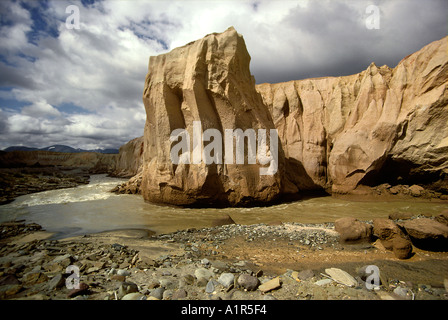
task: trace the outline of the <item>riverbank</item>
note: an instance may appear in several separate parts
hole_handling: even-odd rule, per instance
[[[332,223],[320,224],[308,224],[290,223],[243,225],[232,224],[209,228],[191,229],[165,234],[155,235],[146,230],[119,230],[60,240],[50,240],[51,235],[42,230],[32,231],[19,221],[16,233],[10,231],[0,242],[0,299],[77,299],[100,300],[132,299],[189,300],[257,300],[261,299],[302,300],[354,299],[365,300],[395,299],[400,300],[448,299],[447,289],[448,253],[424,251],[415,248],[413,257],[406,260],[398,260],[392,252],[386,250],[379,244],[344,245],[339,242],[339,236]],[[369,265],[378,266],[380,285],[376,290],[369,290],[366,286],[367,275],[364,268]],[[65,280],[73,281],[73,274],[65,274],[66,268],[72,264],[79,269],[80,289],[68,289]]]
[[[0,205],[10,203],[17,197],[23,195],[50,190],[76,187],[76,186],[89,183],[89,171],[81,168],[65,167],[58,167],[54,166],[48,167],[36,166],[34,167],[8,168],[0,168]]]

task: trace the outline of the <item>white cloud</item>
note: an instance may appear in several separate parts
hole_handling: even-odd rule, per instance
[[[23,107],[22,110],[22,114],[27,115],[33,117],[43,117],[47,116],[51,117],[53,116],[57,117],[61,115],[61,113],[55,108],[43,100],[40,100],[28,106]]]
[[[275,82],[306,77],[358,72],[366,68],[371,61],[393,65],[406,55],[446,34],[446,18],[444,14],[448,6],[445,0],[418,1],[414,0],[376,1],[365,0],[315,1],[281,1],[101,1],[85,7],[78,1],[50,1],[46,7],[36,0],[25,4],[40,9],[42,24],[48,24],[47,29],[35,32],[32,44],[26,37],[35,31],[31,13],[17,2],[0,1],[0,14],[9,22],[0,26],[0,86],[13,87],[12,91],[0,91],[0,99],[14,99],[27,105],[19,111],[3,112],[0,128],[4,132],[0,138],[0,147],[5,147],[21,140],[43,145],[63,142],[78,147],[96,144],[109,147],[118,145],[143,134],[145,114],[142,102],[142,94],[149,56],[165,52],[214,32],[221,32],[233,25],[243,36],[252,59],[251,70],[258,82]],[[381,30],[368,31],[364,24],[366,6],[374,2],[381,8]],[[75,3],[80,9],[80,30],[65,28],[66,6]],[[66,104],[78,106],[84,110],[80,115],[63,109]],[[56,36],[47,30],[55,30]],[[5,111],[8,106],[0,106]]]

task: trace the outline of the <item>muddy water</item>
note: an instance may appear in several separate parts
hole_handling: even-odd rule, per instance
[[[0,222],[13,219],[22,219],[42,225],[47,231],[55,233],[55,238],[59,238],[118,229],[148,229],[160,234],[193,227],[197,228],[212,226],[215,220],[229,216],[237,223],[242,224],[268,223],[273,221],[311,223],[332,222],[336,219],[343,216],[354,216],[361,220],[370,220],[376,217],[387,217],[392,212],[404,212],[437,214],[448,208],[448,204],[431,202],[379,201],[350,201],[328,197],[318,197],[267,207],[244,208],[204,209],[192,209],[176,208],[145,203],[140,196],[130,195],[117,195],[107,192],[123,180],[107,177],[103,175],[93,175],[89,184],[68,189],[54,190],[22,196],[11,203],[0,207]]]

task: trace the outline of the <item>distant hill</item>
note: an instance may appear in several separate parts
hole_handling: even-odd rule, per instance
[[[47,151],[67,153],[94,152],[106,154],[118,154],[120,150],[116,149],[101,149],[87,150],[78,148],[76,149],[72,147],[64,145],[53,145],[48,147],[40,148],[34,148],[23,146],[11,146],[3,150],[4,151],[8,152],[15,151],[38,151],[36,150]]]

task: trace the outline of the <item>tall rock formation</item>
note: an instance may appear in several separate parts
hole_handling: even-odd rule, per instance
[[[424,183],[442,179],[447,184],[448,164],[448,52],[447,46],[448,36],[428,45],[405,58],[393,69],[386,66],[378,67],[373,63],[365,71],[351,76],[310,79],[274,84],[261,84],[256,86],[271,114],[284,148],[288,178],[302,190],[324,188],[343,193],[352,191],[360,184],[372,184],[399,179]]]
[[[363,72],[349,76],[308,79],[274,84],[261,84],[256,86],[249,69],[250,58],[243,39],[232,27],[222,33],[210,35],[164,54],[150,58],[143,96],[147,117],[144,134],[142,169],[136,180],[144,198],[149,201],[179,205],[241,205],[271,202],[281,194],[307,190],[324,189],[338,193],[351,192],[361,185],[375,185],[383,182],[428,184],[438,181],[439,186],[448,192],[448,37],[432,43],[405,58],[394,68],[372,64]],[[244,141],[244,162],[238,161],[238,143]],[[260,139],[259,129],[266,130],[266,140]],[[257,143],[253,145],[249,142],[258,132]],[[252,161],[255,153],[258,161]],[[225,135],[230,130],[230,139]]]
[[[143,176],[141,188],[144,199],[154,202],[168,203],[178,205],[242,205],[273,200],[281,193],[284,164],[283,150],[276,137],[271,135],[274,124],[270,115],[255,87],[255,82],[249,70],[250,57],[247,51],[243,37],[232,27],[222,33],[208,35],[201,39],[158,56],[150,57],[148,72],[145,82],[143,98],[147,116],[144,133]],[[231,158],[231,149],[236,150],[236,141],[234,146],[225,137],[226,130],[238,130],[254,129],[256,134],[258,129],[266,130],[267,139],[265,153],[272,158],[269,163],[262,162],[250,163],[247,142],[244,155],[245,159],[244,163],[238,163],[236,151]],[[180,150],[182,160],[176,164],[171,154],[172,148],[180,142],[186,142],[185,148]],[[216,157],[214,162],[197,161],[206,151],[211,156]],[[278,167],[269,174],[259,174],[274,164]],[[210,152],[211,145],[221,147],[221,153],[218,148]],[[207,131],[213,134],[213,138],[204,135]],[[172,138],[173,131],[178,133],[177,139]],[[260,144],[256,150],[260,152]],[[249,138],[242,140],[248,142]],[[277,144],[278,150],[274,150]]]

